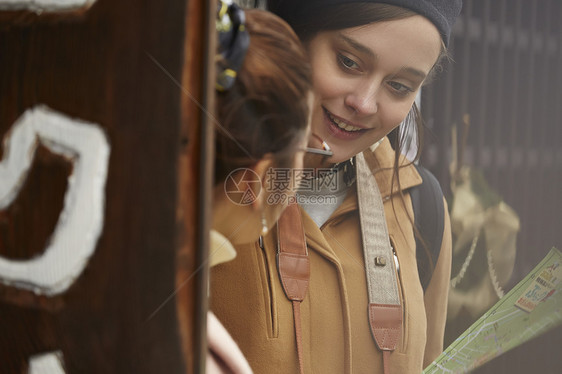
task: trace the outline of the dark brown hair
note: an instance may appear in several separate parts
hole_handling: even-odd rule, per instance
[[[312,89],[310,64],[298,37],[286,22],[272,13],[261,10],[253,9],[246,11],[246,27],[250,36],[250,44],[242,67],[238,73],[234,85],[227,91],[217,93],[217,108],[218,118],[221,128],[217,133],[216,144],[215,182],[222,180],[235,168],[251,166],[268,154],[272,155],[277,166],[287,166],[294,156],[296,144],[305,136],[309,117],[308,96]]]

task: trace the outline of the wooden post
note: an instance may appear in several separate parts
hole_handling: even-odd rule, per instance
[[[202,0],[139,1],[81,0],[63,2],[65,7],[23,0],[0,0],[0,139],[0,306],[0,373],[37,373],[48,367],[55,373],[192,373],[203,367],[205,314],[195,307],[205,308],[206,270],[196,272],[203,262],[207,231],[212,133],[201,107],[212,107],[208,86],[208,57],[211,51],[213,2]]]

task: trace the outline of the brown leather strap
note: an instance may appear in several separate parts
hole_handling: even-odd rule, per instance
[[[304,374],[303,354],[302,347],[302,331],[301,327],[300,308],[300,301],[292,301],[293,309],[293,315],[294,319],[295,331],[297,346],[297,350],[299,365],[299,370],[300,374]]]
[[[309,283],[310,273],[310,265],[301,213],[297,204],[290,204],[281,216],[277,223],[278,245],[278,270],[284,291],[288,299],[292,301],[295,332],[299,365],[299,373],[304,374],[300,308],[300,304],[306,295]]]
[[[390,352],[396,349],[401,335],[402,323],[403,318],[401,305],[388,305],[371,303],[369,306],[369,320],[372,334],[378,347],[383,352],[383,368],[384,374],[390,374],[389,364],[390,356]]]
[[[277,223],[279,233],[283,232],[289,235],[278,235],[279,252],[288,253],[307,255],[308,251],[307,251],[305,235],[302,217],[297,203],[290,203],[286,209],[283,212]]]
[[[383,373],[386,374],[390,374],[389,363],[390,357],[390,353],[391,351],[386,350],[384,351],[383,352]]]
[[[396,349],[401,334],[402,322],[402,309],[400,305],[369,304],[369,320],[373,336],[380,350],[385,351],[392,351]]]
[[[287,297],[292,301],[302,301],[306,295],[308,287],[310,275],[310,265],[303,224],[301,214],[297,204],[290,204],[281,216],[277,223],[278,227],[278,268],[283,287]]]

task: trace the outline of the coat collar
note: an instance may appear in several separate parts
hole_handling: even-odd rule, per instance
[[[385,137],[381,143],[374,151],[369,149],[363,152],[366,160],[377,182],[383,201],[389,200],[392,191],[393,194],[398,192],[398,186],[396,181],[392,182],[394,161],[395,154],[389,140]],[[415,167],[411,162],[402,155],[399,160],[401,166],[399,170],[400,182],[403,191],[422,183],[422,179]],[[357,196],[355,184],[349,191],[344,201],[336,210],[324,225],[328,223],[334,223],[334,220],[338,221],[348,213],[358,209]]]
[[[383,199],[388,199],[390,195],[398,192],[398,185],[396,179],[393,184],[393,170],[395,153],[391,146],[389,139],[385,137],[382,143],[376,148],[374,152],[369,149],[363,152],[366,160],[376,180]],[[401,155],[399,161],[400,166],[399,170],[400,184],[403,190],[405,190],[422,183],[422,179],[413,165],[405,156]]]
[[[211,267],[217,265],[221,263],[230,261],[236,257],[236,251],[233,246],[231,242],[223,235],[219,232],[215,230],[210,230],[210,249],[209,258]]]

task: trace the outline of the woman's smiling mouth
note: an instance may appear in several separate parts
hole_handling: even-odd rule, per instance
[[[359,137],[369,130],[369,129],[362,128],[348,123],[341,119],[337,118],[326,109],[322,107],[328,127],[328,130],[331,135],[337,138],[348,140],[350,139],[354,139]]]

